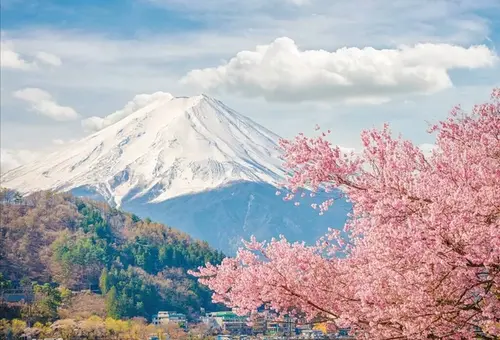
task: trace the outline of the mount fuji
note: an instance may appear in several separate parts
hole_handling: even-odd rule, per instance
[[[283,234],[290,240],[312,243],[330,227],[342,227],[350,206],[342,201],[321,217],[309,205],[314,202],[305,201],[298,208],[274,194],[286,175],[277,142],[279,137],[262,126],[229,108],[219,101],[205,95],[190,97],[176,97],[162,92],[136,108],[122,118],[81,140],[68,145],[63,149],[39,160],[14,169],[2,176],[2,186],[18,190],[24,194],[41,190],[69,191],[76,195],[105,201],[124,210],[173,226],[209,243],[229,255],[233,255],[243,240],[253,235],[262,240]],[[326,200],[328,194],[320,194],[314,201]]]

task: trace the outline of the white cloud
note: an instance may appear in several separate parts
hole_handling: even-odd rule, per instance
[[[53,54],[41,51],[34,53],[33,61],[29,61],[19,53],[14,50],[12,42],[8,41],[2,41],[0,45],[1,46],[0,53],[0,62],[1,68],[5,68],[21,70],[35,70],[39,68],[37,61],[47,65],[54,66],[61,66],[62,62],[60,58]]]
[[[228,62],[216,67],[192,70],[181,81],[182,83],[209,91],[223,91],[250,97],[263,97],[271,101],[305,101],[338,99],[381,103],[386,102],[392,95],[428,94],[437,92],[452,86],[448,71],[457,68],[477,68],[493,66],[498,58],[493,51],[482,45],[467,48],[446,44],[420,44],[390,49],[344,47],[333,52],[322,50],[300,50],[292,39],[284,37],[277,39],[269,45],[257,46],[254,51],[241,51]]]
[[[0,151],[0,174],[4,174],[4,173],[17,167],[36,160],[36,159],[40,158],[43,153],[30,150],[21,149],[19,150],[6,149],[2,148]]]
[[[14,51],[11,45],[5,42],[1,42],[0,47],[0,62],[1,68],[7,68],[23,70],[27,70],[34,67],[29,63],[21,57],[21,55]]]
[[[52,142],[56,145],[64,145],[65,143],[65,141],[61,139],[53,139]]]
[[[57,56],[53,54],[41,51],[35,55],[36,59],[42,62],[43,63],[53,66],[60,66],[63,64],[62,63],[61,59]]]
[[[363,97],[349,97],[344,99],[344,103],[348,105],[354,106],[357,105],[379,105],[387,103],[391,101],[391,98],[384,96],[379,97],[373,96],[367,96]]]
[[[158,100],[162,100],[169,101],[174,97],[169,93],[159,91],[152,94],[141,94],[137,95],[130,101],[125,105],[123,109],[118,110],[103,118],[95,116],[82,120],[82,125],[85,131],[91,132],[95,132],[100,130],[121,120],[140,109],[145,107],[151,103]]]
[[[420,43],[445,43],[466,46],[484,43],[489,34],[495,41],[494,26],[491,20],[500,7],[499,0],[376,0],[353,0],[349,1],[311,0],[303,6],[281,5],[290,0],[261,0],[249,1],[227,0],[157,0],[184,24],[194,23],[188,30],[158,30],[157,23],[146,25],[131,22],[131,30],[139,28],[134,35],[110,34],[106,31],[61,29],[49,24],[34,27],[6,28],[2,31],[2,42],[9,41],[24,61],[37,63],[40,67],[32,72],[2,72],[2,97],[1,132],[2,146],[12,148],[28,148],[46,145],[53,146],[52,139],[59,138],[66,140],[83,135],[80,121],[64,124],[55,124],[45,119],[23,115],[14,98],[3,94],[28,86],[42,88],[55,95],[59,102],[78,108],[77,112],[103,117],[119,108],[136,94],[162,90],[179,95],[197,95],[199,91],[190,87],[181,87],[177,80],[193,69],[201,69],[218,65],[243,50],[252,50],[256,45],[269,43],[277,37],[286,35],[294,40],[302,49],[334,51],[345,46],[359,47],[372,46],[377,49]],[[425,119],[434,119],[441,111],[444,115],[453,104],[485,97],[500,78],[500,66],[494,69],[452,73],[452,80],[458,86],[431,96],[407,97],[416,104],[399,107],[400,99],[377,106],[359,106],[360,102],[380,100],[367,97],[352,99],[347,107],[341,102],[315,102],[290,105],[284,102],[270,103],[261,98],[256,99],[220,93],[217,97],[232,108],[254,119],[283,136],[291,137],[300,131],[309,132],[316,122],[325,127],[335,127],[334,142],[352,145],[361,130],[386,121],[401,120],[401,132],[408,133],[420,143],[427,141],[426,124],[419,132],[413,127]],[[50,73],[45,71],[47,66],[35,57],[38,50],[58,56],[64,63],[59,67],[50,67]],[[145,4],[146,0],[135,0],[138,9]]]
[[[481,41],[491,33],[490,27],[491,21],[486,18],[500,9],[500,2],[496,0],[401,0],[395,2],[391,0],[351,0],[347,1],[323,0],[294,1],[302,6],[285,6],[286,1],[293,4],[294,0],[255,0],[249,1],[227,0],[192,0],[188,1],[178,0],[148,0],[178,15],[181,19],[186,18],[197,23],[206,23],[208,27],[223,27],[218,36],[225,36],[233,34],[244,41],[257,34],[267,38],[259,44],[282,35],[286,35],[303,44],[307,44],[312,48],[338,47],[343,46],[366,46],[397,45],[405,43],[436,42],[467,43]],[[481,13],[489,14],[482,17]],[[146,0],[136,0],[142,3]]]
[[[101,130],[105,127],[105,119],[97,116],[93,116],[82,120],[81,124],[85,132],[95,132]]]
[[[77,112],[71,107],[59,105],[53,98],[51,94],[38,88],[26,88],[13,92],[14,97],[27,102],[31,104],[31,108],[38,113],[58,121],[68,121],[77,119],[79,116]]]

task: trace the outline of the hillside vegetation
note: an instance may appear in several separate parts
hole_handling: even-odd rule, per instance
[[[106,315],[116,318],[140,316],[149,318],[159,310],[174,310],[192,315],[201,309],[214,310],[218,306],[211,304],[211,293],[185,272],[189,269],[193,269],[208,262],[219,263],[225,255],[214,250],[205,242],[196,241],[180,231],[113,208],[104,203],[78,198],[71,195],[43,191],[24,197],[12,190],[2,189],[0,193],[0,269],[3,276],[4,286],[17,287],[33,282],[41,285],[47,283],[53,287],[65,287],[73,291],[89,289],[104,296],[106,303]]]

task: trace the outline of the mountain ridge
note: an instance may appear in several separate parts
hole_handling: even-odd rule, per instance
[[[282,234],[291,241],[304,241],[310,245],[326,233],[327,227],[342,228],[351,205],[341,200],[322,217],[309,206],[330,199],[334,194],[319,192],[314,199],[307,196],[298,208],[275,194],[284,181],[287,173],[282,164],[282,152],[278,146],[279,136],[226,106],[221,102],[205,95],[190,97],[175,97],[166,93],[157,93],[137,100],[142,107],[134,102],[125,109],[112,114],[98,124],[102,129],[56,153],[36,162],[15,169],[2,176],[2,185],[19,191],[24,194],[41,190],[67,191],[75,195],[103,201],[144,218],[149,217],[158,222],[174,226],[198,239],[204,240],[228,255],[234,255],[244,240],[253,235],[260,240],[269,240]],[[113,123],[117,116],[123,118]]]
[[[205,95],[190,97],[176,97],[166,94],[113,124],[109,125],[60,151],[50,154],[44,159],[13,169],[2,176],[2,184],[25,193],[41,190],[53,189],[67,191],[83,185],[94,186],[111,203],[120,207],[122,198],[134,189],[140,188],[139,196],[152,190],[158,193],[152,200],[157,203],[180,195],[207,190],[241,180],[263,182],[276,184],[282,180],[285,173],[279,161],[280,153],[276,143],[279,137],[267,129],[232,110],[219,101]]]

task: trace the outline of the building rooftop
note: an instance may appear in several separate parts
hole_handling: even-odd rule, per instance
[[[177,316],[185,316],[185,314],[176,312],[168,311],[160,311],[156,314],[160,315]]]
[[[225,317],[223,316],[232,317],[240,317],[237,314],[231,311],[222,311],[220,312],[213,312],[209,313],[210,316],[219,317]]]

